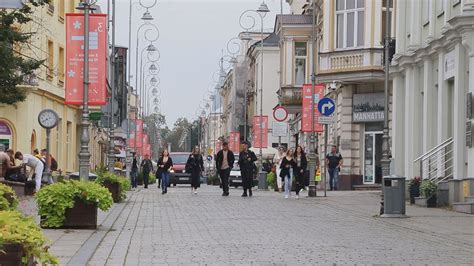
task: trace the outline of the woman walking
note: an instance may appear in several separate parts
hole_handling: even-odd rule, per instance
[[[150,172],[153,172],[153,164],[151,160],[150,159],[148,154],[145,154],[144,160],[141,163],[143,178],[144,184],[144,188],[146,189],[148,188],[149,180],[149,176]]]
[[[281,168],[280,169],[282,159],[285,155],[284,148],[282,145],[281,147],[279,147],[277,152],[274,157],[273,161],[276,168],[276,173],[277,177],[279,177],[280,176]],[[282,179],[280,178],[276,178],[277,182],[277,187],[279,192],[282,192]]]
[[[285,199],[288,199],[291,195],[291,189],[292,183],[293,171],[296,167],[296,163],[293,157],[293,153],[294,153],[292,149],[289,149],[287,152],[285,157],[283,157],[280,168],[281,168],[280,177],[284,183],[284,189]]]
[[[307,165],[307,159],[302,147],[298,146],[296,150],[295,158],[294,159],[296,163],[296,167],[294,169],[294,174],[296,181],[296,198],[299,198],[299,193],[304,189],[305,185],[305,180]]]
[[[197,194],[197,190],[200,186],[200,182],[201,172],[204,170],[203,159],[202,155],[200,153],[200,149],[197,145],[193,150],[192,154],[189,157],[186,164],[186,172],[190,173],[191,175],[191,183],[192,193]]]
[[[172,158],[169,155],[168,149],[164,149],[158,161],[158,168],[156,174],[158,181],[158,188],[160,188],[160,183],[161,181],[162,194],[166,194],[167,193],[167,189],[169,182],[169,172],[173,166]]]

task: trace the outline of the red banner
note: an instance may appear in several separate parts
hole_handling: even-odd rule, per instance
[[[83,91],[84,73],[84,14],[66,14],[66,54],[65,103],[73,105],[82,105],[84,95]],[[88,101],[90,105],[106,105],[107,90],[106,88],[107,62],[107,19],[105,14],[90,14],[89,35],[89,86]]]
[[[143,147],[144,153],[143,155],[147,155],[151,156],[151,144],[147,143],[148,144],[144,144],[144,149]]]
[[[254,116],[253,123],[253,141],[252,146],[255,148],[267,148],[268,146],[268,116]],[[262,135],[263,139],[260,139]]]
[[[229,141],[229,149],[235,154],[239,154],[240,150],[240,132],[230,132]]]
[[[218,139],[216,140],[215,141],[215,148],[216,146],[215,154],[222,149],[221,145],[221,141]]]
[[[323,125],[318,123],[318,118],[320,115],[317,107],[319,100],[324,97],[325,85],[323,84],[319,84],[315,86],[315,90],[314,99],[315,103],[314,106],[314,110],[312,111],[312,84],[305,84],[303,86],[303,90],[302,97],[303,95],[302,106],[302,132],[311,132],[312,128],[311,113],[314,113],[314,122],[315,120],[314,129],[315,132],[323,132]]]
[[[143,120],[139,119],[137,119],[135,120],[136,128],[136,133],[137,137],[131,137],[129,141],[129,146],[132,148],[140,148],[142,147],[143,131]],[[133,135],[135,135],[135,132],[132,132]]]

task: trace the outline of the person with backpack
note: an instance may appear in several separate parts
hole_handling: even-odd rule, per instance
[[[30,154],[23,154],[19,151],[18,150],[15,154],[14,158],[22,161],[23,165],[29,166],[34,172],[35,188],[35,192],[39,191],[41,187],[42,175],[43,175],[44,165],[42,161],[36,157]]]
[[[54,183],[53,179],[52,178],[51,172],[59,170],[58,169],[58,164],[55,158],[49,153],[47,149],[42,149],[41,152],[41,159],[39,159],[43,162],[44,166],[44,170],[42,171],[46,171],[47,167],[48,164],[49,166],[50,175],[48,175],[48,180],[46,181],[50,184]]]
[[[151,160],[150,159],[148,154],[146,154],[143,161],[141,162],[141,166],[143,175],[144,187],[146,189],[148,188],[149,180],[149,175],[153,170],[153,165]]]

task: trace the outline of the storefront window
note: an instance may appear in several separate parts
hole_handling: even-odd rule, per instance
[[[6,149],[12,148],[12,131],[8,124],[2,121],[0,121],[0,144],[6,145],[5,146]]]

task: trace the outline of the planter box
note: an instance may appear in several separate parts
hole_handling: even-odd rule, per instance
[[[433,207],[437,207],[437,203],[436,196],[435,196],[428,199],[421,197],[416,197],[415,200],[415,205],[422,207],[429,207],[429,208]]]
[[[427,199],[427,206],[428,208],[432,208],[437,207],[437,197],[435,196],[433,196]]]
[[[35,185],[34,181],[28,181],[26,182],[27,183],[4,180],[0,182],[5,185],[10,186],[15,192],[17,196],[17,197],[30,196],[34,194],[35,186]]]
[[[120,186],[118,183],[104,182],[104,187],[106,187],[112,195],[112,197],[115,204],[121,200],[120,198],[121,194]]]
[[[87,204],[83,202],[83,201],[79,199],[75,199],[74,207],[66,210],[65,215],[65,222],[63,226],[59,228],[50,228],[53,229],[97,229],[97,217],[98,209],[96,204]],[[41,225],[42,228],[49,228],[42,225]]]
[[[420,188],[418,184],[418,186],[414,185],[412,186],[411,186],[409,190],[410,200],[410,204],[415,204],[415,198],[419,197],[420,195]]]
[[[422,197],[415,197],[415,204],[416,206],[425,207],[427,206],[427,199]]]
[[[20,266],[25,264],[22,263],[22,257],[23,257],[25,253],[22,245],[20,244],[3,244],[0,248],[3,252],[0,252],[0,265],[16,266]],[[34,262],[33,258],[30,258],[27,263],[26,265],[31,266],[29,265],[34,265]]]

